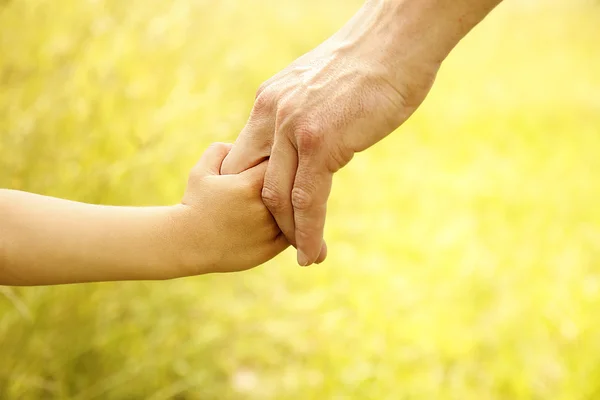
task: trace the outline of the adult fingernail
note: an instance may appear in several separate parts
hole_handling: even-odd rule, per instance
[[[300,250],[298,250],[297,255],[297,261],[300,266],[308,266],[309,262],[308,256],[305,254]]]

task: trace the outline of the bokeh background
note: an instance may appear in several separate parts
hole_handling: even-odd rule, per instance
[[[0,287],[0,399],[24,399],[591,399],[600,398],[600,37],[600,4],[596,1],[541,1],[507,0],[457,47],[442,69],[434,89],[422,108],[397,132],[354,160],[335,177],[326,230],[331,255],[325,264],[305,269],[297,267],[291,249],[259,269],[235,275],[208,276],[157,283],[139,282],[32,288]],[[180,201],[189,170],[211,141],[233,141],[247,119],[258,85],[337,30],[361,6],[361,0],[1,0],[0,5],[0,186],[101,204],[134,205],[171,204]]]

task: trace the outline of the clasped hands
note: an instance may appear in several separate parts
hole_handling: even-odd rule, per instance
[[[259,87],[249,119],[220,168],[221,174],[235,174],[247,170],[268,160],[261,193],[262,200],[288,242],[297,249],[297,263],[302,266],[323,262],[327,255],[327,247],[323,237],[328,197],[331,191],[333,174],[348,163],[356,152],[362,151],[382,139],[403,123],[423,101],[432,84],[439,65],[435,62],[426,62],[395,54],[390,51],[378,53],[377,34],[367,37],[355,34],[350,27],[345,27],[322,45],[298,59]],[[402,60],[402,68],[397,67]]]
[[[91,205],[11,190],[0,190],[0,284],[31,285],[127,280],[166,279],[210,273],[247,270],[268,261],[291,244],[297,249],[297,262],[303,266],[321,262],[328,256],[323,235],[328,201],[334,173],[347,164],[354,155],[381,140],[406,121],[424,100],[432,85],[441,63],[452,49],[501,0],[367,0],[357,14],[341,29],[315,49],[299,58],[259,87],[249,119],[233,145],[213,144],[192,170],[182,202],[174,206],[152,207],[127,207]]]

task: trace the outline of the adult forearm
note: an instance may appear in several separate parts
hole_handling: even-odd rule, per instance
[[[175,240],[171,228],[172,209],[168,207],[115,207],[91,205],[11,190],[0,190],[0,284],[11,285],[31,285],[138,279],[161,279],[177,277]]]
[[[364,5],[350,21],[334,36],[338,42],[343,40],[349,49],[361,47],[361,53],[396,71],[401,70],[411,74],[410,68],[439,65],[464,36],[503,0],[367,0]]]
[[[391,24],[394,36],[405,39],[409,39],[411,44],[418,47],[423,53],[430,53],[441,61],[472,28],[482,21],[485,17],[502,0],[370,0],[382,13],[395,21],[395,25]],[[397,43],[403,47],[403,43]]]

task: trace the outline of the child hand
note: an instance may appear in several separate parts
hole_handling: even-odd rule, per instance
[[[193,275],[215,272],[230,272],[246,270],[264,263],[283,251],[289,245],[272,216],[263,203],[261,197],[264,176],[267,165],[266,161],[241,173],[233,175],[219,175],[222,162],[231,149],[231,144],[215,143],[208,148],[199,161],[193,168],[188,179],[188,185],[181,204],[175,208],[175,240],[180,241],[182,260],[185,275]]]

